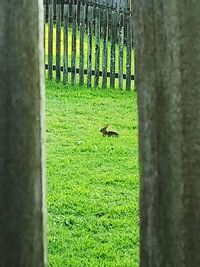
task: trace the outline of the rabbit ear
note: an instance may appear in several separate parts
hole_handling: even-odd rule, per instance
[[[106,129],[108,126],[108,124],[106,124],[105,127]]]

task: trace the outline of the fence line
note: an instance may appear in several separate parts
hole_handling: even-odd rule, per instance
[[[119,73],[115,73],[115,79],[119,79]],[[80,69],[78,68],[76,68],[76,74],[80,74]],[[103,77],[103,71],[99,71],[99,76],[102,77]],[[109,72],[107,72],[107,78],[110,78],[111,77],[111,73]],[[68,67],[67,69],[68,73],[71,73],[71,67]],[[92,70],[91,73],[92,76],[95,76],[95,70]],[[53,65],[52,68],[53,71],[57,70],[56,69],[56,65]],[[45,69],[47,70],[49,69],[48,64],[45,64]],[[84,69],[84,75],[87,75],[88,71],[87,73],[87,69]],[[123,74],[123,80],[126,80],[126,76],[127,78],[126,74]],[[62,73],[64,71],[64,67],[62,65],[60,70],[61,70]],[[134,78],[134,74],[131,75],[131,79],[133,82]],[[102,87],[105,88],[107,87]]]
[[[55,77],[57,81],[63,81],[64,84],[76,84],[83,85],[106,88],[107,87],[131,90],[132,81],[134,80],[132,61],[132,35],[131,14],[126,12],[119,12],[119,10],[110,9],[100,4],[91,3],[91,1],[80,1],[78,5],[74,0],[62,2],[58,0],[49,0],[48,5],[45,6],[44,12],[47,19],[44,26],[45,32],[45,41],[44,39],[46,57],[45,58],[45,68],[48,73],[48,79],[53,80],[55,70]]]
[[[118,3],[114,3],[114,1],[110,0],[87,0],[57,0],[53,0],[53,6],[54,10],[56,10],[56,4],[61,4],[62,17],[63,19],[64,9],[64,5],[66,4],[73,5],[71,4],[75,4],[78,6],[78,10],[81,4],[83,4],[87,6],[100,7],[98,8],[106,9],[112,11],[116,11],[116,9],[119,13],[123,13],[129,15],[130,15],[131,11],[130,12],[131,2],[128,0],[128,2],[124,5],[125,4],[121,4],[125,2],[125,0],[118,1]],[[52,0],[48,0],[44,0],[44,6],[47,6],[47,9],[46,18],[48,18],[48,6],[50,2],[51,1],[52,3]]]

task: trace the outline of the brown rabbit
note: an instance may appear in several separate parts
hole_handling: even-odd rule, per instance
[[[112,131],[107,131],[108,125],[109,124],[105,125],[106,126],[99,131],[103,134],[103,136],[113,137],[117,137],[120,135],[116,132]]]

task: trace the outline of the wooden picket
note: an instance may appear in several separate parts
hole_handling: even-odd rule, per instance
[[[92,68],[92,42],[93,26],[93,9],[90,5],[88,8],[88,43],[87,60],[87,86],[90,87],[91,87]]]
[[[64,5],[64,26],[63,49],[64,49],[63,54],[63,84],[67,84],[68,82],[68,36],[69,20],[69,5]]]
[[[84,85],[84,46],[85,36],[84,32],[85,28],[85,4],[84,6],[81,2],[80,9],[80,54],[79,61],[80,59],[79,66],[79,84],[80,86]]]
[[[71,81],[73,86],[76,82],[76,41],[77,33],[76,35],[77,30],[76,27],[77,23],[76,18],[76,9],[77,11],[76,7],[77,7],[74,3],[72,6],[72,48],[71,65]]]
[[[120,14],[120,18],[119,23],[120,21],[119,30],[119,89],[122,90],[123,88],[123,64],[124,62],[123,57],[124,53],[123,55],[124,49],[124,14]]]
[[[125,9],[108,5],[104,5],[101,1],[73,0],[49,0],[44,2],[44,16],[46,19],[44,25],[45,38],[44,45],[47,49],[45,57],[47,61],[45,66],[48,71],[48,79],[53,80],[53,71],[56,70],[56,80],[61,81],[61,72],[63,71],[62,79],[64,84],[69,84],[82,86],[86,83],[87,87],[116,88],[130,90],[132,89],[132,82],[134,79],[132,63],[133,56],[131,14],[129,8]]]
[[[96,36],[95,45],[95,79],[94,86],[97,87],[99,86],[99,74],[100,58],[100,9],[98,6],[95,11],[96,11],[95,13],[96,17],[95,26],[95,38]]]
[[[110,60],[111,58],[110,66],[110,70],[111,74],[110,79],[110,87],[113,88],[114,88],[115,84],[115,71],[116,55],[116,21],[116,14],[113,10],[111,14],[110,13],[111,23],[110,21],[111,27],[111,55]]]
[[[130,15],[129,17],[128,15],[126,24],[127,26],[127,31],[129,34],[127,36],[127,56],[126,73],[126,90],[130,90],[131,88],[131,70],[132,54],[132,25],[131,27],[132,19]]]
[[[108,12],[106,9],[103,14],[103,59],[102,72],[103,70],[102,88],[106,88],[107,86],[107,73],[108,57],[108,51],[107,47],[108,43]]]
[[[43,8],[44,6],[44,16],[43,21],[44,21],[43,25],[44,29],[44,36],[46,36],[46,7],[45,2]],[[44,38],[44,50],[45,52],[46,45],[46,38]],[[45,65],[46,58],[45,57],[45,53],[44,54],[44,63]]]
[[[53,7],[52,0],[50,0],[48,8],[48,79],[51,80],[52,80],[53,74]]]
[[[59,81],[60,81],[61,75],[61,5],[59,1],[58,4],[56,6],[56,80]]]

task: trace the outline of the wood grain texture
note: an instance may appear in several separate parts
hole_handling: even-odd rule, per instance
[[[63,64],[63,84],[68,84],[68,48],[69,50],[68,43],[69,26],[69,4],[65,4],[64,7],[64,39],[64,43],[63,47],[64,51]]]
[[[72,51],[71,56],[72,54],[71,59],[71,82],[73,86],[76,82],[76,50],[77,46],[76,42],[77,34],[77,30],[76,28],[77,24],[76,19],[76,15],[77,9],[75,4],[73,4],[72,7]]]
[[[82,86],[83,86],[84,82],[84,57],[85,53],[84,49],[85,33],[85,10],[86,6],[82,4],[80,6],[80,27],[79,25],[80,31],[80,57],[79,68],[80,70],[79,75],[79,85]]]
[[[139,119],[139,133],[141,188],[140,204],[141,246],[141,267],[166,267],[170,266],[183,267],[195,267],[200,265],[200,255],[199,251],[200,243],[200,167],[200,89],[200,45],[200,15],[200,1],[194,1],[187,2],[179,0],[167,2],[163,0],[155,1],[144,0],[144,1],[133,1],[134,7],[134,20],[136,68],[136,89],[138,93]]]
[[[0,63],[3,67],[0,73],[0,182],[0,265],[4,267],[12,267],[16,266],[25,267],[46,267],[46,238],[45,231],[46,227],[45,222],[45,197],[44,152],[44,52],[43,45],[44,41],[43,12],[43,1],[33,0],[19,0],[17,1],[12,1],[12,9],[10,1],[0,1]]]
[[[107,49],[108,43],[108,12],[109,11],[105,10],[103,12],[103,44],[103,58],[102,65],[103,63],[102,69],[103,75],[102,84],[102,88],[107,88],[107,74],[108,68],[108,47]]]
[[[51,80],[52,80],[53,74],[53,7],[52,0],[51,0],[48,7],[48,79]]]
[[[89,6],[88,7],[88,43],[87,60],[87,87],[91,87],[92,83],[91,81],[92,75],[92,42],[93,26],[93,19],[92,21],[93,15],[93,7]]]

